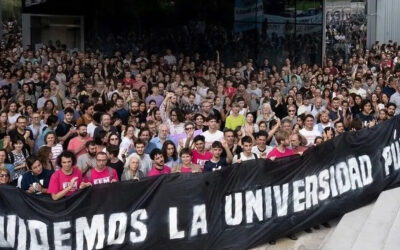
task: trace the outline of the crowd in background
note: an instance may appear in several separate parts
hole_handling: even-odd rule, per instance
[[[9,23],[0,46],[0,183],[18,186],[29,193],[48,193],[56,200],[72,194],[79,189],[93,185],[118,181],[135,180],[162,174],[211,172],[251,159],[274,159],[303,153],[308,149],[349,131],[372,127],[400,113],[400,52],[397,43],[381,44],[377,42],[372,48],[356,51],[348,60],[327,58],[323,65],[293,64],[289,58],[282,58],[282,67],[270,64],[268,57],[260,64],[250,58],[226,65],[218,49],[213,56],[198,53],[176,54],[169,48],[158,54],[149,53],[145,50],[133,50],[124,54],[116,49],[111,57],[99,51],[68,51],[59,43],[44,44],[40,49],[34,50],[22,46],[17,24]]]

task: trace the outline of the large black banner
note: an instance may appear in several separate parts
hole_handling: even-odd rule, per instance
[[[308,151],[302,156],[296,156],[274,161],[256,160],[233,166],[218,172],[201,174],[171,174],[148,179],[138,182],[125,182],[101,185],[81,191],[74,196],[58,201],[26,194],[19,190],[9,187],[0,187],[0,246],[18,249],[191,249],[246,249],[312,226],[364,205],[375,199],[382,190],[398,186],[400,180],[399,115],[389,121],[369,129],[347,133]]]

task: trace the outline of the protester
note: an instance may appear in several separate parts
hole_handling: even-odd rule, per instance
[[[47,132],[44,138],[45,143],[45,147],[46,146],[51,148],[52,156],[52,162],[53,166],[57,166],[59,167],[56,163],[58,156],[63,152],[63,148],[62,145],[56,142],[56,136],[54,132]]]
[[[138,181],[145,176],[141,170],[139,168],[140,164],[140,160],[139,156],[135,155],[132,155],[127,159],[125,164],[124,166],[124,170],[122,174],[121,180],[123,181],[127,181],[132,180]]]
[[[129,47],[110,43],[113,53],[92,47],[85,51],[72,51],[65,47],[44,43],[36,48],[20,46],[22,37],[16,35],[6,36],[1,52],[0,75],[0,141],[5,151],[0,151],[0,166],[9,169],[12,181],[25,172],[24,159],[32,154],[38,154],[43,167],[49,170],[63,167],[56,164],[56,159],[70,149],[77,155],[79,168],[83,171],[97,171],[96,153],[105,152],[108,156],[107,161],[99,166],[107,170],[106,166],[117,169],[117,178],[125,176],[121,171],[121,164],[133,160],[134,165],[127,179],[151,175],[168,174],[171,169],[182,164],[183,160],[177,155],[185,148],[191,149],[192,163],[204,167],[204,171],[212,171],[229,163],[238,163],[252,159],[265,158],[273,147],[279,156],[286,155],[286,151],[300,154],[311,147],[352,130],[372,127],[400,113],[399,88],[400,63],[398,59],[399,47],[377,43],[369,50],[363,47],[348,49],[345,59],[339,52],[336,59],[327,57],[320,65],[303,63],[304,58],[287,59],[280,53],[272,57],[281,65],[271,65],[269,58],[262,58],[264,54],[251,59],[245,54],[246,49],[234,50],[229,43],[246,47],[250,42],[251,36],[234,36],[235,43],[225,37],[224,45],[237,60],[235,63],[223,59],[229,54],[217,53],[203,53],[208,47],[213,48],[218,40],[208,36],[197,36],[194,40],[188,32],[179,32],[181,36],[191,42],[180,51],[170,50],[165,54],[158,54],[156,50],[167,51],[167,48],[155,48],[153,44],[138,50],[130,46],[145,46],[146,42],[134,43],[128,38]],[[53,190],[53,198],[59,199],[76,191],[79,187],[77,180]],[[65,167],[68,173],[76,171],[70,167]],[[208,31],[211,35],[217,35],[218,31]],[[139,156],[139,163],[131,156]],[[52,174],[59,176],[61,169]],[[311,45],[307,50],[314,53]],[[16,167],[9,162],[20,164]],[[185,160],[191,155],[186,153]],[[68,191],[61,191],[70,186]]]
[[[96,165],[93,167],[88,171],[87,172],[84,177],[84,182],[89,183],[93,185],[116,182],[120,180],[119,179],[116,170],[110,167],[106,166],[107,162],[107,154],[103,152],[100,152],[96,154]]]
[[[94,141],[89,141],[85,143],[86,153],[79,156],[77,160],[77,167],[81,170],[83,174],[86,174],[86,172],[96,166],[96,145]]]
[[[222,153],[224,148],[221,142],[217,141],[214,141],[211,147],[212,149],[212,153],[213,155],[211,159],[205,162],[204,168],[204,172],[210,172],[218,170],[220,170],[228,165],[225,158],[220,156]],[[225,143],[225,147],[227,147],[226,142]]]
[[[38,151],[37,155],[38,159],[42,165],[44,169],[51,170],[49,171],[53,171],[55,170],[55,166],[53,164],[52,159],[53,157],[51,148],[47,146],[42,146]]]
[[[87,133],[87,126],[84,124],[82,124],[77,126],[77,132],[78,136],[75,137],[70,140],[68,144],[68,148],[67,149],[75,154],[77,158],[81,155],[85,153],[85,145],[87,141],[91,140]]]
[[[171,169],[167,166],[166,167],[164,157],[161,150],[157,148],[155,150],[154,148],[150,154],[150,157],[153,162],[153,166],[151,170],[149,171],[148,176],[154,176],[171,173]]]
[[[180,156],[182,163],[174,167],[171,172],[174,173],[201,173],[202,171],[202,166],[195,164],[192,163],[192,150],[188,148],[183,148],[180,152]]]
[[[245,136],[241,139],[241,143],[243,148],[243,152],[237,154],[233,157],[232,164],[239,163],[250,160],[257,159],[259,159],[258,158],[257,154],[253,153],[252,154],[253,140],[250,136]]]
[[[117,173],[118,177],[120,180],[124,169],[124,162],[119,159],[118,157],[120,149],[116,146],[108,146],[106,149],[107,156],[108,160],[106,165],[109,167],[113,168]]]
[[[29,171],[25,173],[22,177],[21,184],[21,189],[26,191],[27,193],[36,194],[47,193],[48,188],[51,176],[54,172],[49,170],[44,169],[38,157],[34,156],[31,156],[26,159],[26,163]]]
[[[164,164],[172,169],[177,166],[179,165],[179,161],[178,152],[175,145],[172,141],[167,140],[163,145],[162,149],[161,150],[163,153],[166,163]]]
[[[1,168],[0,169],[0,185],[9,185],[11,181],[11,176],[9,171],[7,170],[9,169]]]
[[[75,156],[72,152],[68,151],[64,151],[57,157],[57,165],[61,167],[51,176],[48,190],[47,191],[51,196],[53,200],[58,200],[66,196],[69,196],[75,193],[80,189],[90,186],[92,185],[89,183],[82,182],[82,174],[80,170],[75,166],[76,160]]]
[[[294,152],[290,149],[287,147],[291,144],[290,143],[289,133],[286,131],[280,130],[282,131],[278,131],[275,137],[278,143],[278,146],[277,146],[268,153],[267,158],[273,160],[284,157],[290,156],[294,154]]]

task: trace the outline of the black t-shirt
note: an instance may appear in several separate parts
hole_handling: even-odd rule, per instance
[[[57,127],[55,131],[55,133],[57,137],[61,137],[65,136],[74,125],[70,123],[71,124],[68,124],[63,121],[61,121]],[[67,149],[68,144],[72,137],[74,137],[74,135],[70,135],[64,142],[63,147],[65,149]]]
[[[22,140],[24,144],[24,148],[29,151],[30,151],[30,147],[27,143],[24,137],[24,134],[20,134],[17,129],[18,128],[16,128],[9,131],[8,134],[10,137],[11,141],[15,141],[16,139],[20,139]],[[32,131],[28,128],[25,128],[25,131],[30,131],[30,136],[28,137],[32,140],[34,140]]]
[[[239,154],[243,151],[241,147],[241,146],[238,145],[235,151],[236,152],[232,152],[233,155],[234,156]],[[223,152],[222,152],[220,157],[223,158],[227,158],[227,154],[225,149],[223,149]],[[229,149],[231,150],[232,151],[233,147]]]
[[[124,163],[122,161],[118,160],[118,162],[114,163],[113,163],[109,161],[107,162],[107,166],[108,166],[116,170],[119,180],[121,180],[121,178],[124,168]]]

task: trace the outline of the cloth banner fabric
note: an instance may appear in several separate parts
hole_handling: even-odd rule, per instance
[[[47,196],[30,195],[13,187],[5,186],[0,187],[0,247],[16,249],[232,249],[247,249],[319,224],[371,202],[385,189],[397,187],[400,181],[399,115],[392,119],[374,127],[356,132],[348,132],[305,152],[303,156],[295,156],[273,161],[260,159],[237,164],[217,172],[200,174],[173,174],[145,179],[139,182],[123,182],[100,185],[83,190],[73,196],[54,202]]]

